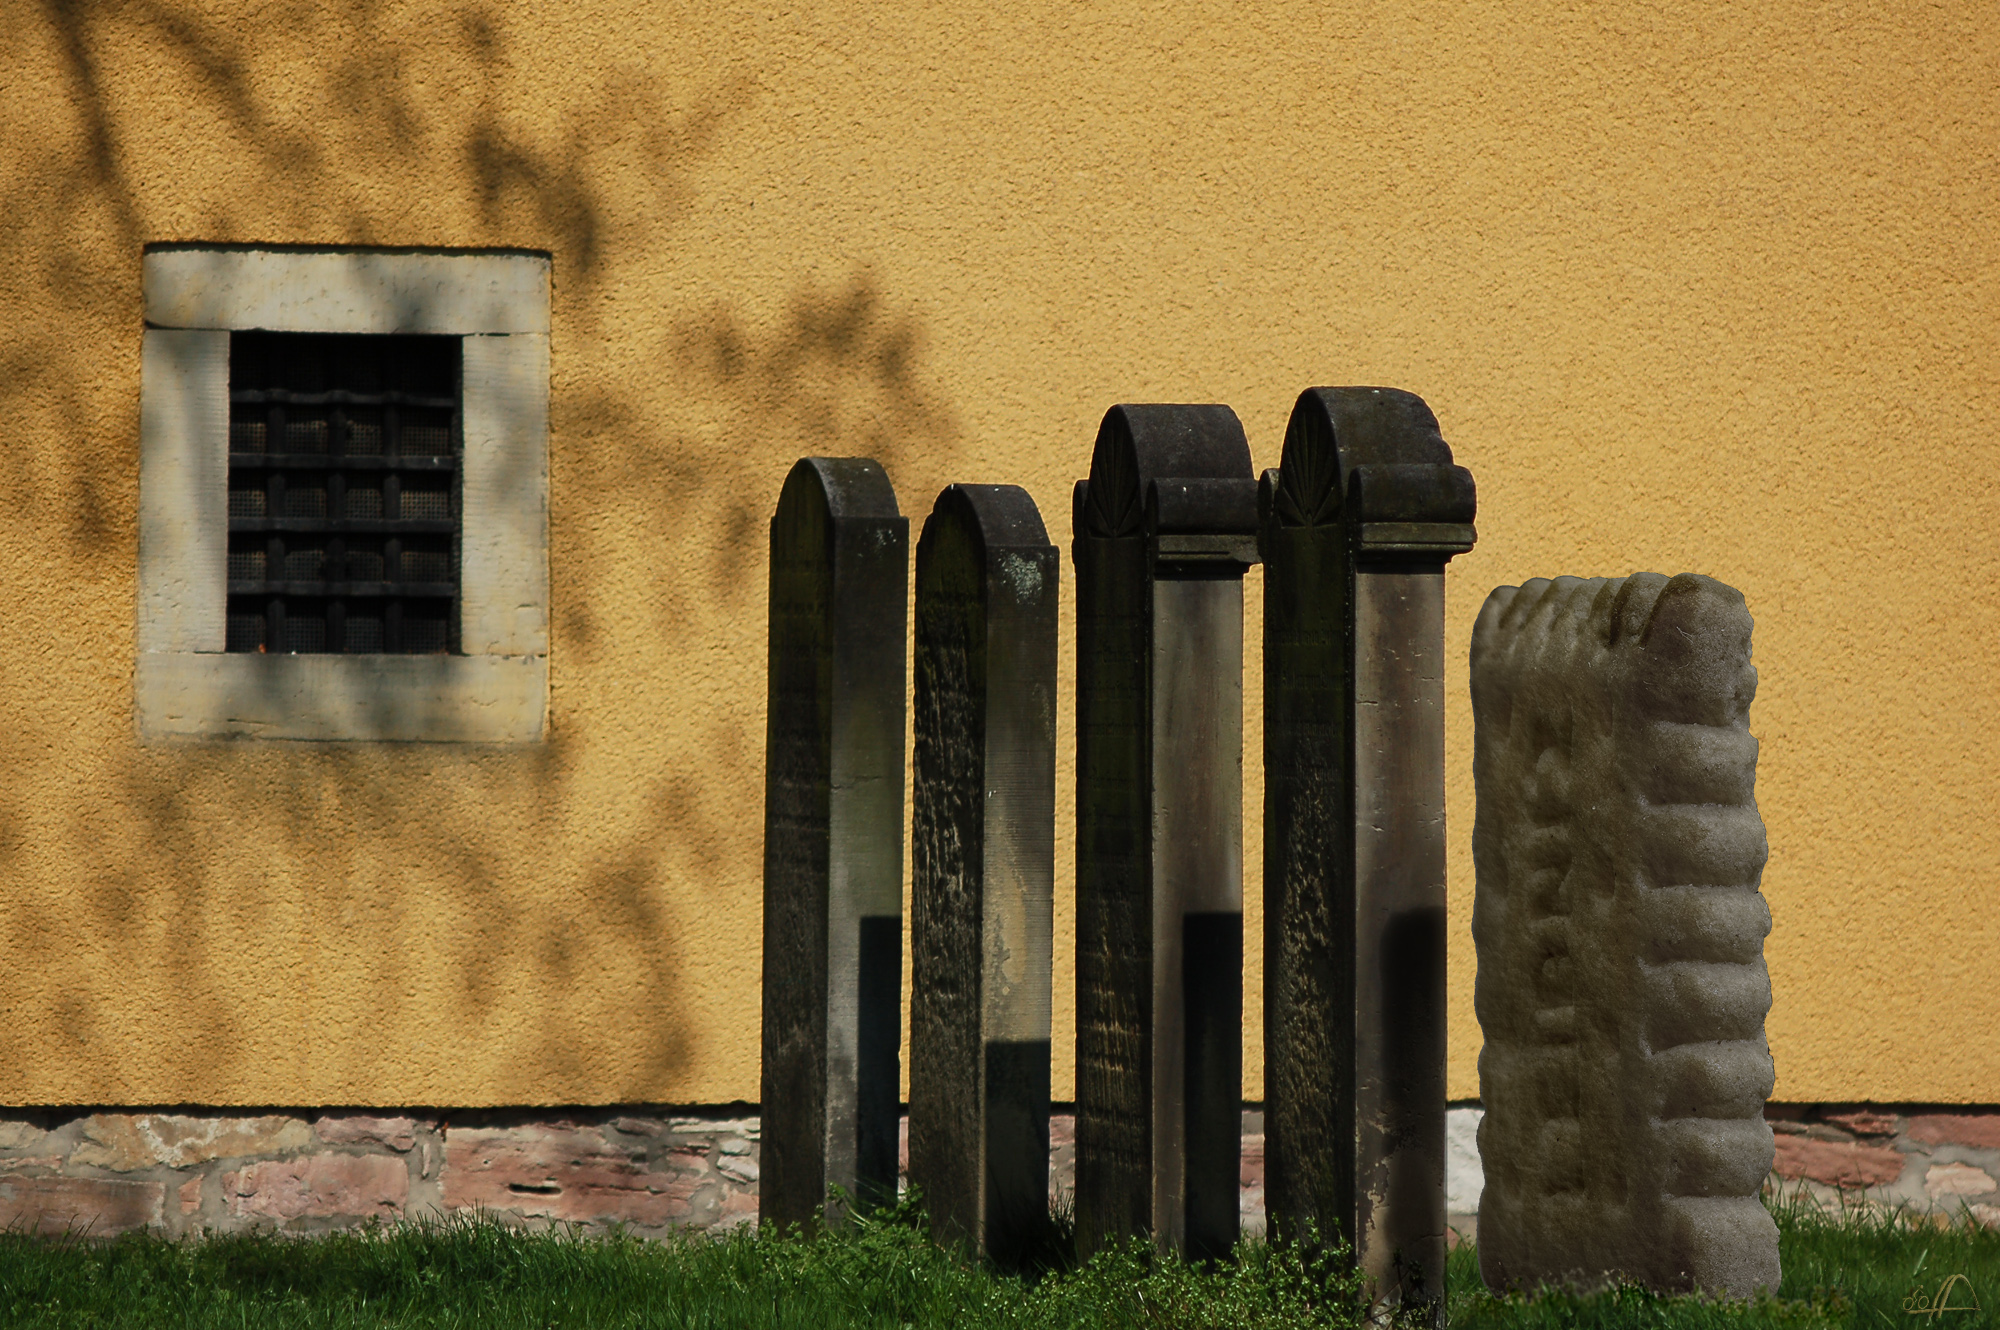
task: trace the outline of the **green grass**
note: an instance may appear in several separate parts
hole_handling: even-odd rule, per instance
[[[866,1220],[850,1230],[809,1237],[689,1235],[669,1242],[525,1232],[488,1221],[458,1219],[295,1239],[240,1234],[182,1243],[137,1234],[99,1243],[0,1235],[0,1325],[49,1327],[358,1328],[634,1327],[674,1330],[878,1327],[1027,1327],[1171,1330],[1238,1326],[1274,1330],[1351,1330],[1356,1324],[1351,1280],[1291,1249],[1245,1244],[1234,1263],[1207,1271],[1149,1258],[1141,1247],[1102,1254],[1078,1269],[1027,1279],[997,1275],[930,1243],[907,1208]]]
[[[1782,1283],[1776,1297],[1733,1303],[1690,1297],[1661,1297],[1631,1286],[1586,1296],[1553,1289],[1495,1298],[1480,1283],[1475,1249],[1464,1247],[1452,1252],[1448,1274],[1450,1325],[1483,1330],[1787,1330],[1985,1330],[2000,1326],[2000,1234],[1964,1217],[1942,1228],[1929,1217],[1859,1207],[1831,1214],[1795,1196],[1771,1204],[1780,1232]],[[1924,1316],[1905,1309],[1915,1293],[1930,1301],[1953,1275],[1965,1276],[1949,1300],[1954,1307],[1975,1300],[1980,1309]]]
[[[879,1327],[1216,1330],[1355,1330],[1359,1323],[1352,1279],[1288,1247],[1244,1243],[1233,1262],[1208,1270],[1149,1258],[1141,1248],[1103,1254],[1081,1267],[1028,1279],[999,1275],[929,1243],[908,1205],[837,1232],[808,1237],[688,1235],[665,1243],[517,1230],[487,1220],[457,1219],[301,1238],[243,1235],[180,1243],[138,1234],[103,1243],[0,1234],[0,1326],[269,1328],[450,1327],[659,1327],[663,1330]],[[1452,1253],[1448,1288],[1451,1326],[1510,1330],[2000,1330],[2000,1232],[1860,1210],[1830,1216],[1794,1203],[1777,1205],[1785,1277],[1779,1296],[1748,1303],[1661,1297],[1630,1287],[1581,1297],[1561,1290],[1494,1298],[1479,1282],[1473,1248]],[[1958,1273],[1982,1309],[1923,1318],[1905,1309],[1913,1290],[1929,1296]]]

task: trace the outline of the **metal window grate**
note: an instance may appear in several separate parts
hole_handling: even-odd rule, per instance
[[[456,337],[242,332],[231,334],[227,651],[258,652],[441,653],[459,650],[460,344]]]

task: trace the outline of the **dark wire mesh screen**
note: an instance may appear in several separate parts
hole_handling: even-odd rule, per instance
[[[231,335],[227,650],[251,652],[437,653],[458,651],[461,418],[460,340],[453,337],[240,332]]]

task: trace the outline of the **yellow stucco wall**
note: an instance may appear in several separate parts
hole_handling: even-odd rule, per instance
[[[2000,28],[1983,5],[1297,4],[726,5],[675,0],[526,4],[39,3],[0,24],[0,582],[0,1102],[462,1104],[756,1098],[765,521],[789,461],[803,452],[877,455],[917,519],[951,479],[1028,484],[1061,543],[1098,415],[1114,400],[1224,400],[1244,417],[1259,466],[1275,465],[1289,403],[1309,383],[1387,383],[1423,393],[1481,487],[1480,544],[1449,575],[1453,1096],[1475,1094],[1466,643],[1485,590],[1539,574],[1701,570],[1742,588],[1758,621],[1760,800],[1769,828],[1778,1097],[2000,1101],[2000,991],[1982,974],[2000,942],[1994,440],[2000,429]],[[174,240],[539,248],[554,256],[551,705],[548,743],[530,750],[282,745],[138,747],[132,720],[141,246]],[[1056,1094],[1071,1094],[1071,771],[1059,773]],[[1261,1096],[1261,993],[1252,942],[1245,1093]],[[1257,937],[1254,653],[1249,794],[1251,937]]]

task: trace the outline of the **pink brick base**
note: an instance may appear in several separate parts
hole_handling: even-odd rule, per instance
[[[758,1119],[738,1111],[615,1109],[386,1114],[381,1111],[195,1112],[0,1110],[0,1226],[107,1236],[145,1226],[173,1235],[261,1228],[300,1232],[475,1211],[519,1223],[569,1222],[659,1235],[678,1227],[723,1228],[756,1220],[758,1165]]]
[[[678,1228],[719,1229],[756,1221],[759,1166],[758,1119],[742,1106],[707,1110],[636,1108],[399,1113],[371,1110],[197,1112],[0,1110],[0,1228],[107,1236],[143,1226],[174,1235],[262,1228],[307,1233],[371,1222],[479,1211],[520,1224],[571,1223],[659,1236]],[[2000,1227],[2000,1109],[1846,1105],[1771,1105],[1777,1152],[1772,1182],[1833,1204],[1863,1188],[1869,1201],[1960,1214]],[[1247,1236],[1264,1228],[1264,1114],[1244,1113],[1240,1178],[1242,1225]],[[1051,1198],[1061,1204],[1074,1186],[1074,1115],[1059,1111],[1051,1117]],[[1453,1228],[1468,1237],[1476,1230],[1470,1216],[1453,1216]]]

